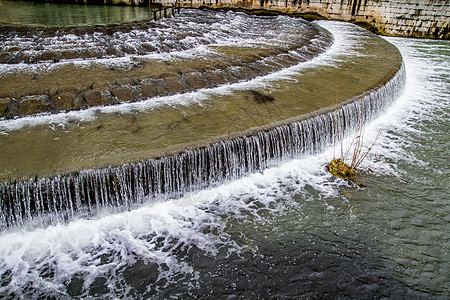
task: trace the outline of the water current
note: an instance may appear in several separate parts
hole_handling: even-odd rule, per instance
[[[385,38],[400,49],[404,60],[406,75],[406,88],[389,109],[363,128],[366,147],[373,146],[363,165],[365,171],[359,186],[334,178],[325,171],[325,164],[339,151],[350,147],[352,137],[316,152],[284,160],[253,173],[160,202],[142,200],[142,204],[122,213],[112,213],[106,209],[91,217],[76,216],[70,221],[47,225],[18,227],[3,231],[0,236],[0,295],[10,298],[39,298],[51,296],[62,299],[71,298],[208,298],[231,299],[298,298],[389,298],[447,299],[450,295],[450,236],[448,167],[450,96],[450,43],[445,41]],[[357,49],[352,25],[321,21],[317,24],[329,30],[337,41],[339,36]],[[260,80],[257,85],[271,85],[271,80]],[[332,54],[327,62],[332,63]]]

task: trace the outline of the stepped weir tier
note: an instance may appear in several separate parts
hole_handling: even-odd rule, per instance
[[[142,203],[176,197],[254,172],[261,171],[275,163],[315,152],[331,144],[336,137],[355,129],[385,109],[400,93],[405,79],[401,56],[396,47],[379,37],[353,25],[342,23],[310,23],[299,18],[249,16],[241,13],[186,10],[174,19],[104,26],[57,28],[10,29],[2,37],[1,89],[6,116],[0,123],[1,206],[0,221],[2,229],[15,225],[39,222],[60,222],[81,214],[91,215],[102,209],[124,210]],[[340,35],[339,30],[345,30],[352,39],[344,40]]]

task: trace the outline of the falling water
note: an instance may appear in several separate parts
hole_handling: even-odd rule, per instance
[[[336,135],[344,135],[362,125],[383,110],[401,93],[405,79],[403,67],[397,74],[385,85],[332,111],[307,119],[267,130],[257,132],[249,136],[238,137],[209,145],[203,148],[184,151],[170,156],[102,169],[85,170],[74,174],[7,184],[0,186],[0,201],[2,205],[0,214],[1,228],[16,225],[23,225],[37,218],[50,214],[53,222],[59,222],[75,215],[80,211],[86,211],[90,214],[94,214],[100,209],[110,208],[114,211],[132,208],[144,201],[148,201],[148,196],[155,201],[181,196],[185,193],[239,178],[247,174],[261,171],[272,165],[279,164],[286,160],[321,151],[336,139]]]

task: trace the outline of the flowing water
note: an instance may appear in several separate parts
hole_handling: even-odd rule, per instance
[[[395,94],[393,106],[363,128],[367,146],[376,141],[363,165],[367,172],[362,179],[364,188],[334,178],[325,171],[324,165],[341,149],[350,147],[352,137],[332,145],[332,135],[323,143],[312,141],[308,144],[322,146],[305,152],[293,152],[261,168],[256,167],[230,177],[224,176],[222,183],[158,201],[143,196],[138,205],[128,207],[128,211],[114,213],[106,207],[92,216],[75,215],[65,222],[12,227],[0,234],[0,295],[12,298],[38,298],[46,296],[65,298],[189,298],[251,299],[262,298],[422,298],[447,299],[450,295],[448,176],[450,69],[450,42],[444,41],[386,38],[400,49],[405,62],[406,82],[403,94],[398,96],[395,84],[382,92],[384,96],[388,91]],[[350,38],[356,36],[352,26],[325,22],[317,23],[331,31],[336,39],[341,36],[357,50],[359,44]],[[293,139],[285,139],[285,147],[299,146]],[[287,137],[286,129],[280,129],[273,137]],[[260,149],[256,141],[246,143],[252,149]],[[261,80],[258,85],[271,85],[271,80]],[[273,149],[269,152],[283,156],[284,151]],[[253,165],[261,161],[261,157],[249,160]],[[339,58],[330,56],[328,64]],[[320,119],[314,122],[315,129],[321,123]]]

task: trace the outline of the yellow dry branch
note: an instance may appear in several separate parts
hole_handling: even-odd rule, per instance
[[[358,174],[353,167],[345,163],[342,159],[338,158],[336,158],[331,161],[331,162],[327,164],[326,169],[333,175],[340,178],[347,180],[351,180],[358,176]]]

